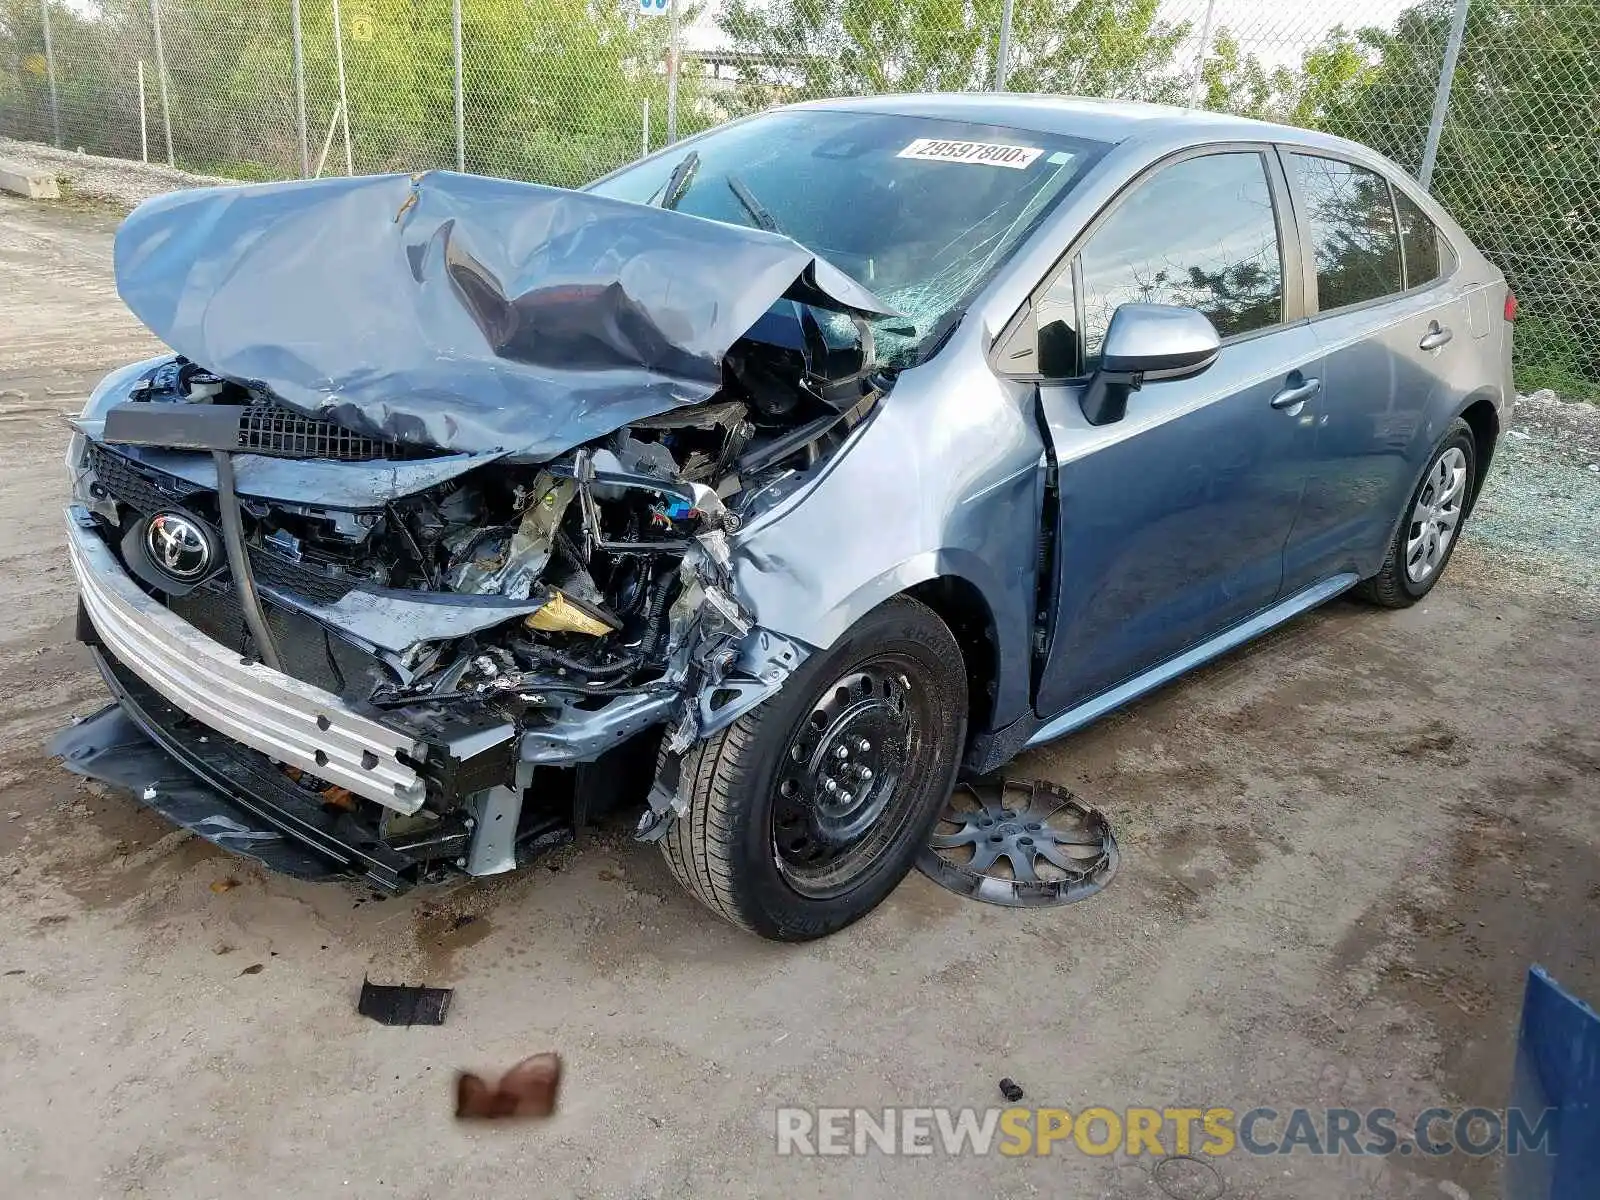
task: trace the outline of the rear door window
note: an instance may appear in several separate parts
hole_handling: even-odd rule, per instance
[[[1290,155],[1292,175],[1307,211],[1309,237],[1315,260],[1319,310],[1325,312],[1404,292],[1400,236],[1387,179],[1375,172],[1341,160],[1296,153]]]
[[[1111,317],[1117,307],[1133,301],[1193,307],[1206,315],[1225,339],[1281,323],[1284,310],[1284,277],[1279,231],[1263,156],[1258,152],[1231,151],[1187,159],[1164,168],[1136,187],[1085,244],[1080,255],[1083,289],[1085,370],[1093,370]]]

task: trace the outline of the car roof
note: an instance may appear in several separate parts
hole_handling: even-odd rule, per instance
[[[852,111],[975,122],[1110,143],[1149,139],[1163,142],[1244,140],[1285,142],[1330,148],[1352,146],[1342,139],[1294,127],[1174,105],[1025,93],[964,92],[878,95],[817,100],[790,106],[794,108]]]

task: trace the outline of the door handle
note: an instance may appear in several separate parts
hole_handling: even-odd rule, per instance
[[[1284,388],[1274,395],[1270,403],[1272,408],[1281,410],[1295,407],[1319,393],[1322,387],[1320,378],[1311,378],[1297,385]]]
[[[1433,323],[1428,331],[1418,343],[1419,349],[1429,351],[1440,348],[1450,342],[1453,337],[1452,331],[1446,327],[1440,327],[1437,323]]]

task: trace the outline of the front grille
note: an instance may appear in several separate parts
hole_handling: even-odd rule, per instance
[[[262,597],[262,607],[285,673],[296,679],[339,696],[345,694],[351,685],[368,677],[376,662],[311,618],[276,605]],[[243,655],[253,648],[236,590],[226,581],[214,580],[180,597],[170,597],[167,602],[168,609],[213,640]]]
[[[364,436],[325,420],[311,418],[272,402],[260,402],[244,410],[240,418],[238,433],[238,449],[243,452],[292,457],[358,461],[430,457],[438,453],[428,448]]]
[[[352,580],[326,574],[311,566],[255,546],[248,547],[252,573],[258,584],[305,598],[317,604],[328,605],[336,603],[355,588]]]
[[[146,516],[174,506],[201,489],[185,480],[139,464],[96,443],[91,443],[88,452],[88,464],[100,486],[113,498]]]
[[[145,517],[166,509],[185,507],[182,502],[202,489],[182,479],[142,466],[96,443],[89,446],[89,464],[100,484],[110,496]],[[312,566],[256,546],[249,546],[253,574],[261,584],[324,605],[333,605],[354,589],[355,581],[326,573]]]

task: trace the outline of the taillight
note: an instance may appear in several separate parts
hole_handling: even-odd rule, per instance
[[[1506,295],[1504,306],[1504,319],[1508,322],[1514,322],[1517,316],[1519,305],[1517,298],[1514,292],[1508,289]]]

